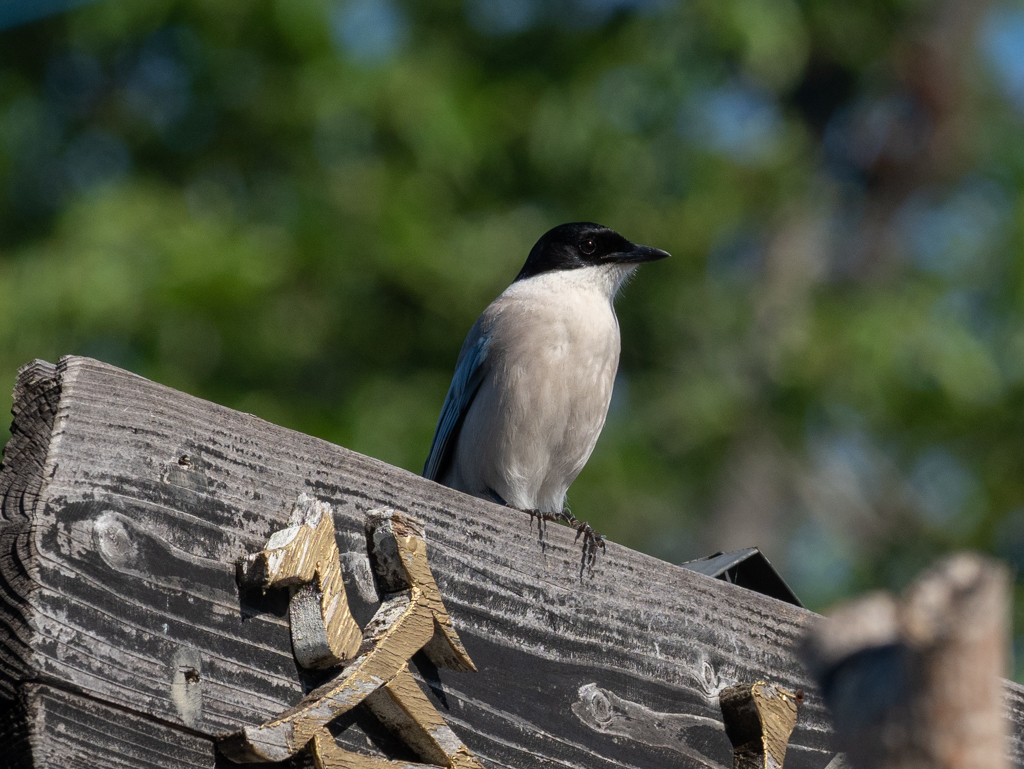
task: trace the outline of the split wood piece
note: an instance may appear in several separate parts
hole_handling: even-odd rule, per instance
[[[378,579],[386,596],[364,631],[360,653],[337,678],[310,693],[294,708],[259,727],[248,727],[224,740],[220,749],[234,761],[282,761],[292,756],[312,741],[315,757],[321,767],[371,767],[382,764],[377,760],[337,748],[326,729],[327,724],[362,702],[424,759],[447,769],[483,769],[450,728],[408,673],[408,660],[421,649],[435,666],[461,671],[476,669],[449,620],[428,563],[423,528],[419,522],[390,510],[369,512],[367,526]]]
[[[999,677],[1007,665],[1009,578],[1005,566],[975,554],[958,554],[945,559],[918,579],[900,600],[887,593],[875,593],[838,608],[828,620],[815,625],[806,645],[806,656],[832,714],[838,739],[853,769],[1001,769],[1007,766],[1003,690]]]
[[[797,721],[798,704],[802,697],[802,692],[793,692],[762,681],[751,684],[742,684],[725,689],[718,695],[726,732],[734,748],[733,769],[782,769],[790,737]]]
[[[379,719],[395,732],[429,764],[396,762],[355,753],[341,748],[326,729],[321,729],[313,738],[313,757],[317,769],[391,769],[407,767],[445,767],[449,769],[483,769],[480,764],[450,728],[424,694],[405,665],[394,679],[368,696],[365,703]]]
[[[305,668],[322,669],[333,667],[353,659],[359,650],[362,631],[350,612],[342,575],[331,506],[302,492],[293,510],[289,527],[275,532],[261,552],[249,558],[244,566],[249,582],[256,575],[264,590],[279,587],[289,587],[292,591],[289,612],[293,652],[300,665]]]

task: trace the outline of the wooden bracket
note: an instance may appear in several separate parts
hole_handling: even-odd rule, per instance
[[[789,740],[797,720],[798,705],[802,699],[802,691],[793,692],[762,681],[751,684],[742,684],[725,689],[718,696],[727,734],[734,748],[733,769],[782,769]]]
[[[331,506],[302,493],[292,512],[289,526],[274,533],[263,550],[248,559],[244,566],[245,576],[248,581],[259,583],[264,590],[287,586],[292,592],[289,610],[293,651],[298,662],[304,668],[323,669],[333,667],[353,659],[359,649],[362,632],[350,612],[342,577]]]
[[[326,727],[334,719],[362,703],[430,765],[447,769],[482,769],[481,765],[449,727],[408,671],[408,661],[421,649],[436,666],[463,672],[476,669],[451,624],[428,563],[423,525],[411,517],[387,509],[368,513],[367,527],[377,578],[385,594],[381,606],[365,628],[356,655],[336,678],[312,692],[293,708],[258,727],[247,727],[220,742],[221,751],[235,762],[283,761],[310,745],[317,769],[377,769],[381,767],[423,767],[354,753],[338,747]],[[337,570],[338,555],[334,540],[333,518],[327,505],[299,497],[300,521],[273,536],[256,560],[266,569],[264,584],[293,585]],[[353,626],[340,576],[335,579],[318,578],[324,628]],[[331,559],[331,567],[314,557],[314,552]],[[308,600],[300,611],[308,619]],[[336,647],[347,654],[348,644]]]

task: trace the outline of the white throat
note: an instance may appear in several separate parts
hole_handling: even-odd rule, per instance
[[[511,294],[527,291],[531,292],[540,290],[546,292],[567,291],[599,293],[611,303],[638,266],[634,264],[605,264],[566,270],[561,270],[542,273],[512,284],[504,293]]]

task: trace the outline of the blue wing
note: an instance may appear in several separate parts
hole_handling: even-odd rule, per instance
[[[457,440],[463,421],[485,375],[490,339],[489,335],[481,335],[474,343],[464,350],[458,362],[454,376],[441,411],[430,452],[424,467],[423,477],[433,480],[439,480],[447,471],[452,459]]]

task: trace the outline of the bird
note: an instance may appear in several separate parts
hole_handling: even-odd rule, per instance
[[[537,241],[513,283],[484,310],[464,340],[423,471],[424,477],[454,489],[529,513],[543,522],[557,520],[574,527],[584,539],[582,565],[593,565],[598,547],[603,548],[605,539],[584,522],[580,522],[566,506],[567,491],[590,457],[606,421],[620,356],[620,330],[614,307],[615,296],[640,264],[669,257],[663,250],[630,242],[616,231],[589,221],[554,226]]]

